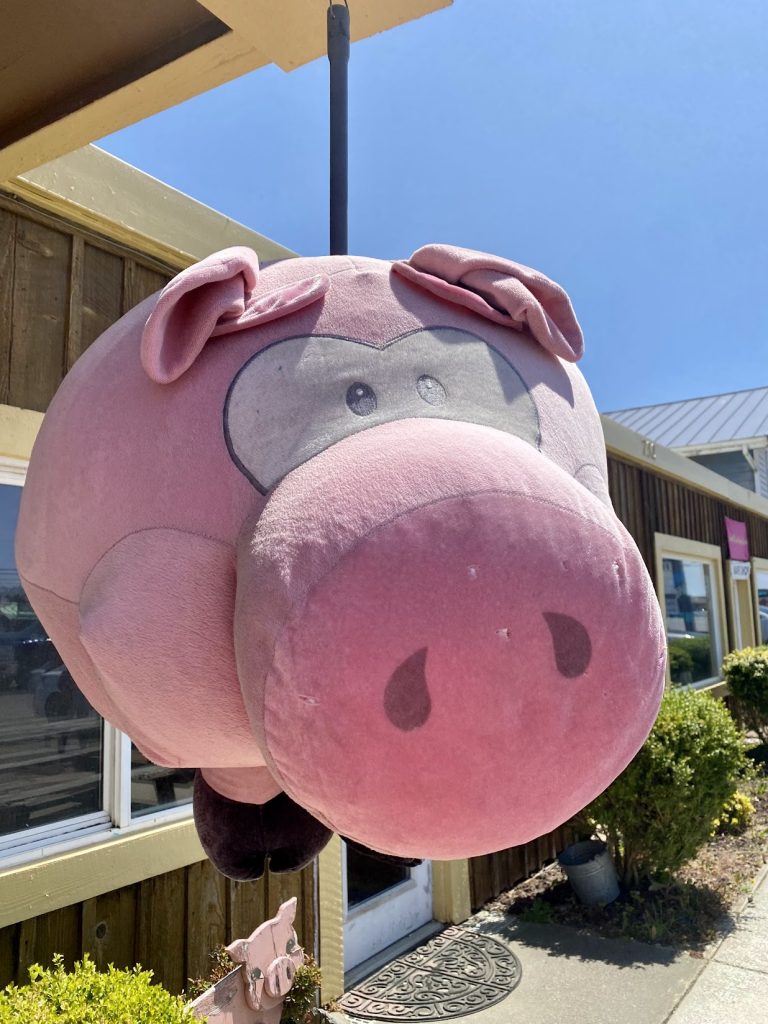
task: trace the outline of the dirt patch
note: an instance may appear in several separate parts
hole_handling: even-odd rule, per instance
[[[754,820],[741,835],[717,835],[667,884],[647,884],[639,890],[624,891],[614,903],[606,907],[586,907],[580,903],[556,862],[485,905],[487,910],[507,913],[535,923],[559,923],[596,932],[607,937],[621,937],[672,945],[696,955],[715,937],[724,920],[751,888],[759,871],[768,860],[768,786],[763,778],[744,787],[756,809]]]

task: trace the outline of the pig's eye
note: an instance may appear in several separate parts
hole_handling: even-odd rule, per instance
[[[444,388],[438,380],[430,375],[424,374],[418,378],[416,386],[417,392],[422,399],[429,404],[435,406],[440,406],[444,404],[446,400],[446,393]]]
[[[375,393],[369,385],[361,382],[355,382],[348,387],[346,394],[346,403],[351,412],[360,417],[371,415],[377,409],[377,398]]]
[[[560,674],[566,678],[575,678],[583,674],[589,666],[592,654],[591,640],[587,629],[576,619],[564,614],[544,611],[543,616],[550,631],[556,665]]]

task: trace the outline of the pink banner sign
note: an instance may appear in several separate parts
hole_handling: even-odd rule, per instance
[[[736,561],[749,561],[749,549],[747,533],[747,523],[738,521],[725,517],[725,521],[730,559]]]

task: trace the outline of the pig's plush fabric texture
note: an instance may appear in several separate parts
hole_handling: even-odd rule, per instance
[[[190,268],[111,327],[79,360],[51,404],[32,456],[17,537],[17,561],[30,599],[83,692],[95,707],[160,765],[196,767],[195,814],[203,842],[217,865],[235,877],[255,877],[269,856],[281,871],[300,867],[335,831],[385,856],[451,859],[520,844],[559,825],[604,789],[634,756],[654,720],[663,687],[665,643],[660,614],[646,568],[610,505],[601,423],[576,361],[583,351],[580,329],[564,291],[540,273],[498,257],[437,244],[425,247],[404,264],[349,257],[293,259],[260,270],[252,251],[227,249]]]

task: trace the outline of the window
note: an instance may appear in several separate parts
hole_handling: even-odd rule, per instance
[[[125,735],[104,722],[86,701],[33,611],[23,591],[15,565],[14,540],[25,468],[23,464],[0,463],[0,863],[18,859],[62,843],[70,844],[107,831],[151,823],[159,813],[188,814],[192,788],[193,770],[163,768],[150,764]]]
[[[719,677],[724,648],[725,624],[721,555],[719,547],[657,534],[656,538],[657,560],[657,586],[665,622],[668,646],[668,667],[671,683],[681,685],[700,685],[715,682]]]
[[[760,558],[753,558],[752,562],[753,568],[753,576],[757,617],[757,644],[768,644],[768,560]]]

